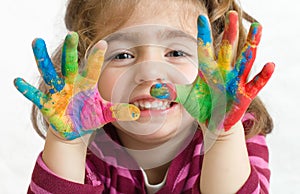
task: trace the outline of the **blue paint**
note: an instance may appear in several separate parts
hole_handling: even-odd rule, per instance
[[[226,90],[229,98],[234,98],[236,97],[236,93],[238,90],[240,80],[238,76],[237,77],[238,73],[237,69],[234,69],[227,75],[226,80],[227,80],[226,85]]]
[[[209,44],[212,42],[210,26],[209,22],[205,16],[201,15],[198,18],[198,23],[197,21],[198,29],[198,34],[197,38],[202,40],[204,45]]]
[[[36,39],[34,44],[33,46],[33,50],[36,60],[38,64],[38,68],[40,69],[41,73],[46,84],[52,87],[49,91],[51,92],[49,93],[53,93],[57,91],[61,91],[63,89],[64,85],[64,80],[60,78],[59,77],[56,72],[54,67],[48,54],[47,51],[46,45],[43,39]]]
[[[252,33],[254,35],[256,35],[258,32],[258,27],[254,27]]]
[[[253,23],[251,26],[251,37],[252,41],[254,41],[256,37],[257,33],[258,35],[259,30],[258,26],[260,25],[257,23]]]
[[[245,69],[249,62],[253,57],[253,53],[251,48],[249,45],[246,50],[243,52],[242,53],[242,57],[238,65],[236,66],[238,71],[239,71],[238,77],[239,75],[239,77],[243,75],[241,74],[243,74]]]
[[[47,100],[47,96],[39,90],[34,87],[26,82],[21,78],[16,78],[14,81],[14,83],[16,87],[25,97],[31,101],[40,109],[44,108],[43,107],[42,102],[44,102]]]
[[[162,88],[163,85],[161,83],[157,83],[156,85],[155,83],[155,88],[157,89]]]
[[[158,83],[157,82],[154,86],[153,90],[151,90],[151,95],[155,97],[155,98],[162,99],[170,99],[170,93],[168,88],[166,84]]]

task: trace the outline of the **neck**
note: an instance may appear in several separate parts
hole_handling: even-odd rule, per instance
[[[170,163],[171,162],[167,163],[161,166],[155,168],[149,169],[144,170],[146,174],[148,181],[149,184],[153,185],[161,183],[164,179],[169,167]]]
[[[167,169],[169,165],[165,166],[165,164],[169,164],[190,142],[195,132],[196,128],[193,123],[192,124],[179,132],[175,134],[160,140],[154,141],[146,141],[141,142],[138,138],[134,138],[134,137],[121,130],[117,130],[118,135],[122,143],[127,149],[128,153],[135,159],[139,166],[145,170],[149,169],[153,169],[162,166]]]

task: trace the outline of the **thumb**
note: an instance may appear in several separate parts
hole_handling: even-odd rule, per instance
[[[104,107],[103,112],[103,116],[106,123],[111,122],[116,120],[121,121],[133,121],[138,119],[140,115],[140,111],[139,108],[134,105],[125,103],[121,103],[113,104],[109,103],[109,105]]]
[[[206,121],[210,117],[211,109],[211,102],[210,91],[207,85],[204,80],[199,76],[192,84],[184,85],[180,85],[169,83],[158,83],[153,85],[150,90],[150,93],[154,98],[165,99],[182,104],[186,110],[190,113],[190,115],[202,123]]]
[[[183,104],[185,104],[185,103],[188,98],[193,87],[193,84],[186,85],[182,85],[170,83],[155,83],[150,89],[150,93],[152,97],[163,100],[167,100]]]

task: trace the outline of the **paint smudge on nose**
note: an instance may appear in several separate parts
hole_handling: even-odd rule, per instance
[[[168,88],[166,83],[156,83],[156,84],[152,86],[150,92],[151,96],[152,96],[159,99],[170,99],[170,93],[169,88]]]

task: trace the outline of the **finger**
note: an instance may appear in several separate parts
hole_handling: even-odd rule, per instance
[[[65,39],[62,50],[62,56],[61,67],[63,76],[64,76],[67,83],[73,83],[74,80],[78,72],[78,54],[77,50],[78,42],[78,34],[74,32],[72,32],[68,34]]]
[[[210,115],[211,108],[211,104],[210,91],[207,84],[199,77],[193,84],[185,85],[180,85],[169,83],[157,83],[152,86],[150,90],[150,94],[155,98],[163,100],[167,100],[178,103],[182,104],[187,111],[195,118],[200,122],[205,122]]]
[[[150,93],[152,97],[163,100],[175,101],[178,100],[177,97],[176,85],[171,83],[157,83],[153,85],[152,85],[150,89]]]
[[[210,26],[210,24],[206,16],[200,15],[198,18],[198,56],[199,70],[199,75],[202,79],[206,80],[210,87],[219,87],[223,88],[225,87],[220,85],[224,85],[223,77],[221,73],[218,68],[217,64],[214,58],[214,49],[212,40],[212,36]]]
[[[157,83],[153,85],[152,85],[150,89],[150,95],[155,98],[162,100],[166,100],[178,103],[185,104],[188,99],[190,95],[192,90],[193,90],[194,84],[184,85],[175,84],[171,83]]]
[[[33,102],[39,109],[43,108],[44,101],[45,102],[46,102],[48,98],[47,97],[44,93],[34,87],[21,78],[17,78],[14,80],[14,84],[18,91],[23,94],[26,98]]]
[[[248,34],[246,43],[242,50],[241,54],[236,64],[235,68],[239,78],[241,84],[244,84],[247,80],[250,71],[254,62],[256,55],[257,47],[261,39],[262,27],[259,23],[252,23]]]
[[[255,76],[250,82],[246,84],[245,89],[246,92],[251,99],[254,99],[257,95],[260,90],[264,87],[272,75],[274,71],[275,65],[274,63],[267,63],[263,68],[260,73]]]
[[[106,122],[111,122],[116,120],[121,121],[131,121],[136,120],[138,119],[140,115],[140,111],[139,108],[134,105],[125,103],[120,103],[118,104],[112,104],[102,111],[104,111],[104,115]]]
[[[197,22],[198,32],[197,38],[198,42],[198,59],[200,64],[205,63],[207,63],[205,59],[213,60],[214,58],[214,53],[211,30],[210,28],[210,24],[206,16],[202,15],[201,14],[198,18]]]
[[[59,77],[48,54],[46,46],[44,40],[38,38],[33,41],[32,46],[35,57],[39,70],[41,73],[46,84],[50,86],[50,93],[53,93],[57,91],[61,91],[63,89],[64,85],[64,80],[60,78]]]
[[[104,56],[107,48],[107,44],[104,40],[100,40],[92,49],[91,52],[88,57],[86,66],[85,67],[83,71],[82,75],[88,79],[93,81],[96,83],[97,83],[101,72],[102,64],[103,66]]]
[[[218,55],[218,64],[219,68],[223,71],[223,77],[225,73],[224,71],[229,71],[233,62],[233,60],[235,56],[237,46],[239,29],[238,16],[237,12],[233,11],[231,11],[226,14],[225,25],[224,35],[223,36],[220,48]]]

